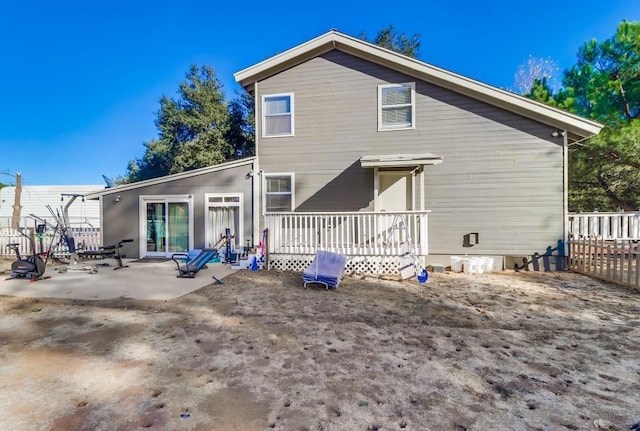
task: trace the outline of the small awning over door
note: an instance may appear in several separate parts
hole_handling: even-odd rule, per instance
[[[402,210],[425,210],[425,180],[424,173],[425,167],[443,163],[443,157],[430,153],[412,154],[363,155],[360,159],[362,168],[372,168],[374,176],[373,181],[374,211]]]
[[[418,154],[399,154],[377,155],[365,155],[360,158],[361,166],[364,168],[389,168],[412,167],[428,165],[434,165],[442,163],[444,157],[429,153],[422,153]]]

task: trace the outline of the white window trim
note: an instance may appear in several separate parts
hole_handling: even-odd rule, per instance
[[[188,249],[191,250],[194,248],[194,208],[193,195],[141,195],[138,197],[139,201],[139,254],[140,258],[147,256],[158,256],[163,253],[146,254],[146,237],[147,233],[146,228],[146,203],[148,202],[153,203],[184,202],[188,203],[189,213],[189,224],[188,228],[189,234],[189,242]],[[167,258],[171,257],[172,252],[165,252],[164,254]]]
[[[239,232],[236,232],[236,236],[240,238],[237,242],[241,247],[244,242],[244,214],[243,203],[244,193],[205,193],[204,198],[205,240],[209,238],[211,233],[210,230],[209,209],[212,207],[238,207],[239,215],[239,227],[238,225]],[[239,198],[239,202],[209,202],[209,198],[213,197],[220,197],[224,199],[226,197],[235,197]]]
[[[262,121],[261,123],[262,127],[261,134],[262,138],[273,138],[295,136],[295,124],[294,117],[295,119],[294,110],[294,93],[282,93],[278,94],[270,94],[262,95],[261,113]],[[274,97],[289,97],[290,99],[291,133],[287,134],[267,135],[265,125],[266,121],[265,108],[265,103],[267,98],[271,98]]]
[[[291,177],[291,206],[290,211],[293,213],[295,205],[295,173],[291,172],[283,172],[281,173],[263,173],[262,178],[262,213],[264,216],[267,212],[266,205],[266,181],[268,177],[287,176]]]
[[[402,130],[415,129],[416,100],[415,91],[415,82],[408,82],[406,83],[378,85],[378,131],[389,131]],[[410,88],[411,103],[402,106],[411,106],[411,125],[407,126],[397,126],[389,127],[391,126],[384,127],[382,123],[382,90],[385,88],[393,88],[398,87]],[[395,105],[398,106],[402,105]]]

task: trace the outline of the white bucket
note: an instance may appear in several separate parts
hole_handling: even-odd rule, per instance
[[[451,266],[451,270],[454,272],[458,272],[458,273],[463,271],[463,258],[458,256],[451,256],[450,260]]]
[[[478,265],[479,267],[478,262],[479,263],[477,258],[464,258],[463,261],[463,267],[464,273],[473,274],[475,274],[479,272]]]
[[[482,262],[483,272],[488,273],[494,272],[493,271],[494,259],[490,257],[482,257]]]

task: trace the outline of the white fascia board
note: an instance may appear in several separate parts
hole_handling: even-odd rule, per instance
[[[248,89],[255,81],[263,79],[282,70],[334,49],[365,59],[427,82],[440,86],[552,126],[567,130],[581,137],[586,137],[598,134],[604,125],[587,119],[472,79],[377,46],[333,30],[309,41],[234,74],[236,81]]]

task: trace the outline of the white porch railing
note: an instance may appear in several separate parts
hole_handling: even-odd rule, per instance
[[[570,237],[576,238],[581,237],[591,237],[606,240],[615,240],[640,239],[640,212],[608,213],[593,212],[595,213],[579,213],[569,214],[569,229]]]
[[[405,212],[341,212],[337,213],[319,212],[304,212],[274,213],[265,215],[265,226],[269,231],[268,252],[273,254],[300,255],[313,255],[318,250],[332,251],[351,256],[397,256],[401,254],[410,236],[418,256],[426,256],[428,252],[428,211],[407,211]]]

